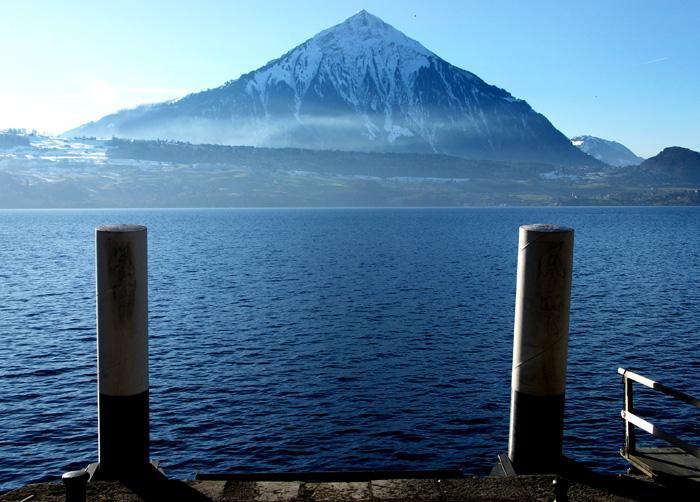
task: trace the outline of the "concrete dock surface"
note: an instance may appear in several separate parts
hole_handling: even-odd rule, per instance
[[[142,485],[130,485],[117,482],[90,482],[87,487],[87,500],[104,502],[149,501],[237,501],[278,502],[347,501],[352,502],[375,501],[604,501],[700,499],[700,495],[673,491],[646,478],[624,475],[616,476],[598,475],[575,479],[552,475],[533,475],[506,477],[487,476],[452,479],[393,479],[345,482],[198,480],[188,481],[164,480]],[[60,482],[31,484],[0,495],[0,501],[25,502],[66,500],[64,488]]]

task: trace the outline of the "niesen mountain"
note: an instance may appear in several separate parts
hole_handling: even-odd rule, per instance
[[[536,112],[523,100],[515,98],[505,90],[488,84],[475,75],[452,65],[383,21],[363,10],[340,24],[323,31],[277,59],[220,87],[188,95],[180,99],[121,111],[67,132],[64,136],[109,138],[166,139],[202,143],[376,152],[437,153],[476,159],[543,162],[565,166],[598,166],[598,162],[578,149],[542,115]]]
[[[608,140],[588,135],[584,135],[571,138],[571,143],[582,151],[595,158],[611,166],[618,167],[640,164],[645,160],[635,154],[625,146],[615,141]]]

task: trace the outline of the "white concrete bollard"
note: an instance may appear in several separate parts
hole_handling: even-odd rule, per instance
[[[517,473],[555,473],[562,459],[562,448],[569,319],[573,258],[573,229],[552,225],[537,224],[520,226],[515,314],[509,447],[508,456]]]
[[[149,390],[148,367],[147,242],[147,227],[135,225],[110,225],[96,228],[97,323],[98,379],[98,438],[99,462],[96,475],[101,479],[124,479],[141,478],[150,470],[149,457]]]

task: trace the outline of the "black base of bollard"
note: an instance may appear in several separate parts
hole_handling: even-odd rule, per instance
[[[141,465],[146,466],[149,462],[149,390],[137,394],[114,396],[98,393],[98,445],[100,469],[109,472],[118,472],[125,469],[136,469]]]
[[[565,394],[541,396],[535,396],[513,390],[511,405],[511,424],[508,456],[518,474],[547,474],[557,472],[561,467],[563,440]]]

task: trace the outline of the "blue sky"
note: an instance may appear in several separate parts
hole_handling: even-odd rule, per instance
[[[26,127],[57,133],[124,107],[178,97],[190,92],[215,87],[263,65],[317,33],[364,8],[418,41],[441,57],[528,102],[566,135],[591,134],[622,142],[642,156],[652,156],[666,146],[677,145],[700,151],[700,1],[619,0],[575,2],[546,0],[432,1],[258,1],[60,1],[0,1],[0,127]]]

